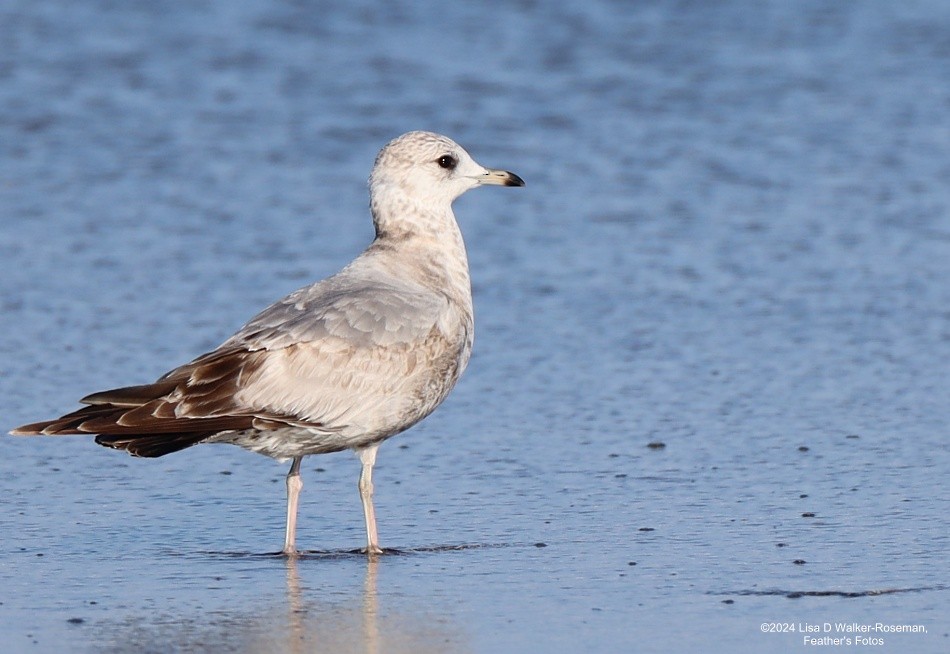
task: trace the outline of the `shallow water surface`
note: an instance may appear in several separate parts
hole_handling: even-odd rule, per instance
[[[202,446],[156,460],[137,460],[92,444],[90,438],[2,438],[0,481],[0,644],[8,652],[797,652],[815,647],[882,652],[946,652],[950,647],[948,615],[950,360],[949,7],[944,3],[602,2],[414,3],[411,8],[278,2],[14,2],[0,5],[0,356],[4,428],[71,410],[90,391],[150,380],[216,345],[267,303],[346,264],[372,237],[364,182],[379,146],[404,131],[423,128],[450,134],[485,165],[512,169],[527,180],[526,189],[474,191],[455,204],[470,253],[478,332],[471,367],[445,405],[422,424],[382,446],[374,478],[383,556],[376,562],[354,553],[364,536],[356,485],[359,464],[348,452],[306,459],[298,541],[309,553],[293,563],[271,554],[283,543],[285,465],[227,446]],[[920,625],[926,633],[838,631],[838,625]],[[881,644],[806,644],[805,638],[860,636]]]

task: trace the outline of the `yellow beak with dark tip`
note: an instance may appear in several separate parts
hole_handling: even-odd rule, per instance
[[[479,183],[483,185],[498,185],[514,187],[521,187],[525,186],[525,181],[516,174],[509,171],[490,169],[486,169],[485,173],[481,175],[475,176]]]

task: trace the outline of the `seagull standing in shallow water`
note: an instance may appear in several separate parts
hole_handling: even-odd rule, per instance
[[[153,383],[95,393],[80,400],[87,406],[57,419],[25,425],[10,432],[16,435],[96,434],[96,442],[141,457],[158,457],[201,443],[230,443],[280,460],[293,459],[287,478],[287,521],[283,555],[297,555],[295,539],[301,461],[304,456],[353,449],[362,463],[359,485],[367,532],[367,554],[380,554],[373,503],[372,470],[379,444],[427,417],[449,394],[470,359],[474,328],[470,278],[465,247],[451,205],[463,193],[480,185],[525,186],[515,173],[484,168],[456,143],[439,134],[417,131],[398,136],[379,152],[369,180],[370,205],[377,236],[365,251],[337,274],[294,292],[262,311],[217,349],[171,371]]]

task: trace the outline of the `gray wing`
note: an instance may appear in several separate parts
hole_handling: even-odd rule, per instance
[[[185,379],[185,392],[175,399],[177,415],[191,417],[244,413],[318,425],[329,430],[351,427],[362,432],[382,432],[390,425],[414,421],[438,405],[464,367],[471,342],[470,318],[443,295],[421,287],[372,276],[348,275],[347,271],[295,292],[261,312],[209,356],[209,363],[225,352],[227,360],[241,363],[229,369],[226,383],[214,382],[215,390],[192,400],[192,388],[200,369],[205,367],[205,356],[166,375],[166,379]]]
[[[332,432],[351,427],[361,433],[383,432],[390,426],[413,422],[433,406],[415,407],[436,378],[454,380],[461,365],[458,330],[465,334],[464,320],[442,295],[370,280],[356,284],[333,278],[299,290],[263,311],[219,348],[167,373],[154,383],[96,393],[82,400],[91,405],[55,420],[22,426],[17,433],[100,433],[99,442],[144,456],[157,456],[196,443],[222,430],[277,429],[290,425]],[[430,404],[438,404],[445,388],[435,390]]]
[[[243,348],[252,351],[263,349],[271,350],[320,341],[329,338],[338,339],[355,348],[389,347],[396,344],[417,342],[427,338],[446,313],[449,303],[446,297],[420,287],[416,288],[379,281],[333,277],[294,292],[269,307],[250,320],[242,329],[221,345],[219,349]]]

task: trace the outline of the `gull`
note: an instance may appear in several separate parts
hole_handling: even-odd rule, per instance
[[[418,423],[442,403],[465,369],[472,350],[474,327],[470,277],[465,246],[451,204],[467,190],[483,185],[524,186],[524,181],[513,172],[484,168],[450,138],[434,133],[414,130],[390,141],[378,154],[369,179],[370,205],[376,236],[364,252],[336,274],[294,292],[260,312],[217,348],[167,373],[152,383],[92,393],[79,401],[87,406],[58,418],[14,428],[13,435],[96,434],[96,443],[142,457],[158,457],[202,443],[229,443],[280,460],[293,460],[286,478],[287,514],[283,556],[296,557],[297,507],[303,483],[299,471],[304,456],[353,449],[361,462],[359,489],[365,521],[368,555],[381,555],[374,512],[372,473],[380,443]]]

